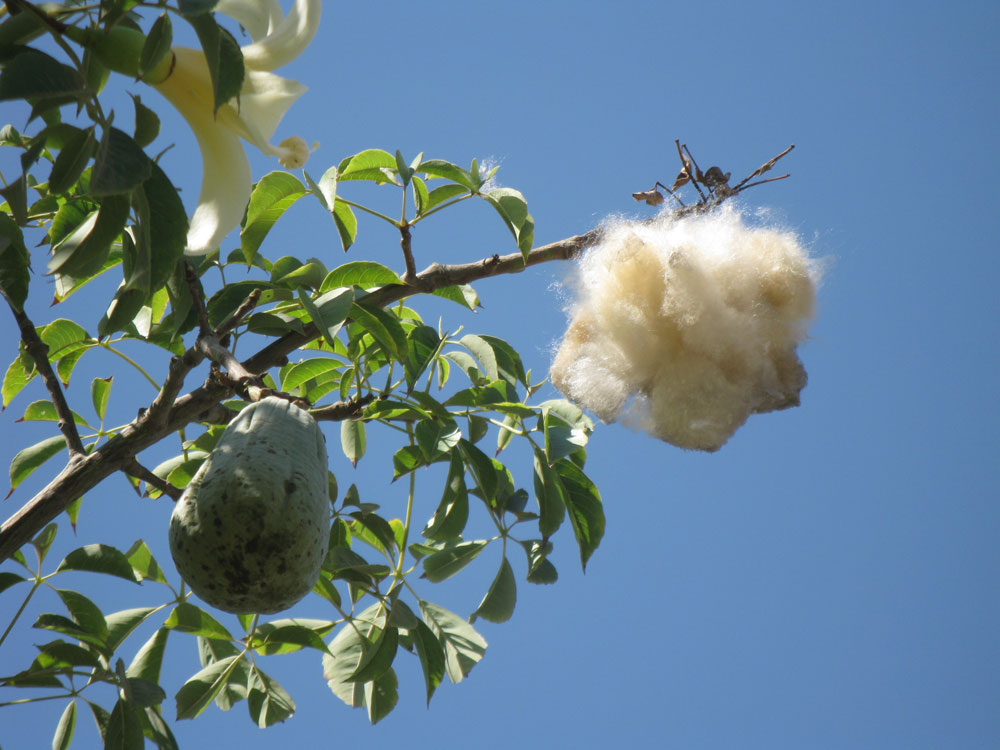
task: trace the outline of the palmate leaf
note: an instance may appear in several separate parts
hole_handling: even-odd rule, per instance
[[[239,668],[243,663],[245,655],[241,653],[225,657],[209,664],[185,682],[175,696],[177,715],[177,720],[194,718],[199,715],[235,675],[241,674]]]
[[[422,618],[428,627],[442,645],[445,657],[445,669],[452,682],[456,684],[466,677],[474,666],[484,657],[487,643],[466,620],[444,608],[420,599],[419,606]]]
[[[280,684],[257,667],[253,666],[249,681],[248,708],[251,718],[261,730],[285,720],[294,714],[296,706],[290,695],[282,688]]]

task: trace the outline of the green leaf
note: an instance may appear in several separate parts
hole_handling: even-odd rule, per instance
[[[340,237],[343,249],[346,252],[355,241],[357,234],[357,219],[351,207],[345,202],[338,198],[335,202],[332,214],[338,233]]]
[[[97,148],[97,141],[94,135],[94,127],[83,129],[76,129],[73,135],[66,141],[55,160],[49,179],[49,192],[58,194],[67,192],[79,179]]]
[[[398,629],[394,627],[386,627],[381,632],[376,640],[365,651],[355,671],[346,680],[350,682],[361,683],[375,680],[387,671],[394,660],[398,645]]]
[[[386,619],[380,603],[376,603],[365,610],[350,622],[344,624],[329,645],[329,654],[322,656],[324,675],[332,692],[350,707],[359,707],[364,705],[364,684],[352,682],[350,678],[356,671],[370,643],[369,639],[376,639]]]
[[[19,575],[10,572],[0,571],[0,593],[17,584],[18,583],[28,580]]]
[[[164,628],[159,628],[153,634],[143,645],[136,654],[127,670],[127,676],[135,678],[140,678],[155,683],[159,683],[165,649],[170,631]]]
[[[417,380],[424,371],[433,358],[438,349],[440,339],[435,329],[425,325],[419,325],[407,332],[405,370],[408,389],[412,390]]]
[[[312,620],[300,618],[293,618],[259,624],[253,633],[252,646],[258,653],[267,655],[292,653],[308,647],[328,654],[328,649],[322,637],[334,628],[335,623],[323,620]]]
[[[131,136],[113,127],[107,127],[104,132],[96,153],[90,181],[90,193],[95,196],[104,196],[125,193],[142,184],[151,176],[153,169],[153,162]]]
[[[0,292],[9,299],[16,309],[21,310],[27,297],[30,278],[29,272],[30,264],[29,255],[24,243],[22,231],[15,221],[7,213],[0,212]],[[7,404],[5,380],[4,404]]]
[[[341,287],[348,287],[359,286],[366,289],[384,286],[390,284],[402,284],[400,277],[388,267],[372,261],[357,261],[344,264],[332,270],[323,281],[320,287],[320,292],[326,292]]]
[[[557,581],[558,575],[555,568],[546,556],[551,550],[551,543],[544,543],[540,540],[527,540],[520,542],[527,555],[529,568],[527,579],[530,583],[541,584],[552,584]]]
[[[364,683],[364,697],[370,723],[374,725],[391,712],[398,701],[398,680],[394,671],[389,669],[373,682]]]
[[[427,464],[428,462],[423,452],[417,446],[409,445],[404,445],[393,454],[393,481]]]
[[[432,176],[448,179],[464,187],[470,192],[476,192],[480,185],[478,177],[452,163],[442,160],[428,160],[421,163],[419,171]]]
[[[357,301],[353,303],[349,317],[371,335],[391,359],[401,360],[405,357],[406,347],[406,335],[396,316],[378,307],[366,304],[362,301]]]
[[[91,392],[92,402],[96,413],[99,419],[103,422],[110,394],[111,387],[113,383],[113,375],[106,378],[96,378],[92,381],[91,388]]]
[[[234,705],[248,696],[247,684],[250,676],[251,660],[243,658],[234,668],[230,676],[215,695],[214,700],[220,710],[227,711]],[[198,637],[197,641],[200,662],[203,667],[227,658],[241,655],[243,650],[237,648],[232,642]]]
[[[44,440],[20,451],[11,462],[10,469],[11,492],[25,479],[45,462],[64,449],[66,444],[65,438],[60,435]]]
[[[441,424],[432,420],[422,420],[416,425],[415,436],[418,445],[428,461],[435,460],[440,454],[450,452],[463,436],[460,430],[452,421]]]
[[[380,184],[384,184],[394,182],[390,172],[395,170],[397,165],[395,157],[387,152],[379,149],[368,149],[345,159],[337,167],[339,181],[354,180],[370,180]]]
[[[459,537],[465,527],[469,514],[467,489],[465,483],[465,466],[460,455],[452,453],[451,462],[442,497],[438,507],[433,516],[422,531],[423,535],[429,539],[438,540],[447,540]]]
[[[432,695],[443,679],[445,667],[445,656],[441,645],[436,636],[425,623],[421,622],[408,631],[420,661],[425,682],[427,704],[429,705]]]
[[[47,266],[48,272],[76,278],[84,278],[89,277],[101,271],[108,259],[112,245],[122,232],[129,215],[130,205],[128,197],[115,195],[103,198],[97,211],[91,213],[76,228],[53,245],[53,255]]]
[[[118,611],[107,615],[106,620],[108,628],[107,645],[110,650],[115,650],[140,625],[150,616],[160,609],[155,607],[140,607]]]
[[[325,340],[332,349],[336,349],[336,344],[334,340],[351,310],[354,300],[354,290],[350,288],[335,288],[322,294],[311,302],[312,309],[308,310],[310,317],[323,334]]]
[[[204,52],[214,93],[214,111],[238,95],[242,87],[245,74],[242,54],[238,44],[229,32],[219,26],[212,14],[201,12],[196,15],[185,15],[186,19],[194,28]]]
[[[69,553],[59,564],[57,571],[70,570],[76,570],[107,574],[116,576],[132,582],[138,582],[131,564],[125,554],[113,547],[102,544],[91,544],[77,549]]]
[[[57,523],[50,523],[40,532],[36,536],[31,542],[36,552],[39,564],[43,563],[51,546],[56,538],[58,527]]]
[[[223,658],[209,664],[185,682],[175,696],[178,720],[194,718],[200,714],[222,689],[238,673],[243,660],[243,653]]]
[[[105,647],[103,638],[88,631],[72,620],[60,615],[48,613],[39,616],[34,623],[33,628],[45,629],[65,634],[77,640],[83,641],[94,646],[103,651]]]
[[[419,606],[423,620],[442,645],[445,656],[445,669],[452,682],[458,684],[484,656],[488,644],[471,625],[462,618],[447,609],[420,599]]]
[[[75,730],[76,716],[76,704],[75,700],[71,700],[67,705],[62,714],[58,723],[53,737],[52,744],[53,750],[65,750],[70,747]]]
[[[318,259],[311,259],[278,278],[272,277],[272,281],[275,285],[291,288],[303,287],[310,289],[317,289],[327,274],[327,269]]]
[[[341,441],[343,452],[355,467],[364,454],[366,449],[366,436],[365,423],[358,420],[343,420],[341,423]]]
[[[187,215],[182,201],[176,189],[160,166],[154,163],[149,178],[144,181],[142,189],[149,211],[148,218],[143,216],[143,222],[149,230],[151,259],[150,260],[150,286],[153,291],[168,283],[183,256],[187,241],[188,223]]]
[[[519,191],[509,188],[496,188],[482,196],[490,203],[505,222],[516,240],[525,262],[533,245],[534,220],[528,211],[526,202],[523,196]]]
[[[104,642],[108,635],[108,626],[105,618],[98,607],[90,599],[76,591],[61,589],[56,589],[57,593],[70,614],[74,623],[88,633]]]
[[[142,750],[145,746],[145,742],[140,718],[135,709],[124,700],[120,698],[115,704],[106,727],[104,749],[109,750]]]
[[[4,375],[2,390],[4,409],[11,401],[28,383],[35,375],[35,364],[24,350],[22,349],[7,368],[7,372]]]
[[[138,63],[138,75],[141,79],[148,71],[154,70],[171,51],[173,37],[172,24],[169,14],[165,12],[159,16],[150,29],[143,46]]]
[[[49,55],[32,48],[21,48],[13,59],[6,60],[0,78],[0,101],[16,99],[29,100],[62,97],[81,97],[84,93],[84,82],[77,70],[59,62]]]
[[[145,542],[139,538],[125,554],[134,574],[138,580],[150,580],[167,585],[167,579]]]
[[[499,376],[497,366],[496,357],[492,347],[483,339],[479,336],[471,334],[462,337],[458,342],[467,349],[475,356],[479,363],[482,371],[490,380],[497,380]]]
[[[309,192],[299,179],[287,172],[275,171],[266,175],[254,186],[247,209],[246,219],[241,234],[241,246],[244,257],[249,265],[258,250],[263,240],[276,222],[290,206],[303,196]]]
[[[332,212],[335,202],[338,174],[336,166],[327,169],[318,182],[312,180],[308,172],[304,172],[305,179],[310,188],[310,190],[316,197],[325,209]]]
[[[477,294],[471,285],[465,284],[436,289],[432,294],[454,302],[474,311],[481,306],[480,300]]]
[[[594,484],[578,466],[568,459],[564,459],[557,462],[554,467],[561,480],[564,490],[563,497],[570,521],[579,546],[582,566],[585,572],[588,560],[599,545],[605,531],[605,517],[599,491]]]
[[[294,714],[296,706],[290,695],[283,689],[279,683],[255,666],[253,666],[249,683],[248,707],[251,718],[259,728],[264,729],[276,723],[282,722]]]
[[[64,642],[60,639],[37,647],[40,652],[31,666],[42,670],[53,670],[74,667],[101,667],[100,657],[92,651],[73,643]]]
[[[516,581],[511,567],[506,557],[504,557],[498,573],[485,596],[470,619],[473,623],[478,616],[491,622],[498,623],[506,622],[512,616],[516,602]]]
[[[565,514],[565,491],[559,476],[547,462],[541,452],[536,448],[534,458],[534,486],[535,494],[539,507],[539,530],[546,539],[554,533],[563,522]]]
[[[444,203],[461,195],[465,195],[470,194],[470,189],[464,185],[460,184],[447,184],[438,187],[430,191],[427,195],[420,208],[420,214],[425,214]]]
[[[453,547],[436,552],[423,559],[424,577],[435,583],[447,579],[462,569],[478,556],[488,543],[485,539],[457,544]]]
[[[283,373],[281,390],[289,393],[304,383],[327,373],[338,370],[344,366],[339,360],[325,357],[319,357],[295,363]]]
[[[42,328],[38,329],[39,337],[49,348],[48,357],[50,361],[57,359],[62,355],[62,350],[68,348],[72,345],[88,338],[85,329],[74,321],[65,319],[57,319]]]
[[[158,115],[151,109],[142,104],[141,99],[138,95],[131,94],[135,112],[134,140],[144,148],[153,142],[159,134],[161,125]]]
[[[495,468],[491,459],[478,448],[468,441],[463,439],[459,442],[458,447],[465,463],[476,482],[483,499],[490,506],[495,504],[498,482]]]
[[[38,421],[59,422],[59,417],[52,402],[48,400],[40,400],[31,403],[26,407],[24,415],[19,421]],[[74,422],[78,425],[89,427],[85,419],[75,412],[72,412]]]
[[[551,410],[544,407],[542,413],[543,418],[544,440],[546,460],[551,464],[566,456],[570,455],[586,445],[588,440],[587,433],[580,428],[572,426]]]
[[[221,639],[231,641],[232,636],[227,629],[206,612],[194,605],[185,602],[177,605],[163,624],[164,628],[172,629],[182,632],[193,634],[209,639]]]

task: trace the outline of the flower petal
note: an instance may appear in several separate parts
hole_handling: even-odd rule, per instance
[[[294,7],[288,14],[266,37],[242,48],[245,66],[248,70],[271,71],[288,63],[298,57],[315,35],[320,20],[322,4],[321,0],[296,0]]]
[[[214,10],[228,16],[238,22],[249,34],[254,42],[258,42],[276,29],[283,19],[282,9],[278,0],[219,0]]]
[[[223,238],[239,224],[251,189],[250,167],[237,131],[220,125],[213,115],[211,86],[203,54],[187,48],[174,48],[176,63],[172,74],[164,81],[154,86],[182,115],[196,136],[203,160],[203,178],[198,204],[190,222],[186,251],[187,255],[204,255],[217,248]]]

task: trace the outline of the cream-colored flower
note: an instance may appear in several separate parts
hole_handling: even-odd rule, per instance
[[[218,248],[223,238],[239,224],[251,190],[250,166],[240,139],[246,140],[266,154],[277,157],[284,167],[297,168],[305,164],[309,150],[304,140],[294,135],[275,146],[270,143],[280,121],[291,105],[307,89],[298,83],[270,72],[299,56],[314,36],[321,12],[321,0],[296,0],[294,8],[284,17],[276,0],[221,0],[215,9],[237,20],[249,33],[253,42],[243,47],[245,78],[239,97],[213,112],[214,98],[207,64],[202,51],[181,47],[174,47],[174,67],[166,79],[153,85],[183,116],[196,136],[203,160],[203,177],[200,198],[190,222],[186,254],[194,256],[206,254]]]

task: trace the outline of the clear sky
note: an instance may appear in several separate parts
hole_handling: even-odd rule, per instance
[[[267,667],[299,703],[296,717],[262,733],[239,706],[173,725],[182,747],[422,747],[988,748],[1000,745],[1000,632],[997,475],[998,205],[996,189],[1000,7],[991,2],[714,2],[403,3],[372,4],[328,2],[316,42],[282,73],[311,86],[278,130],[322,143],[307,166],[312,175],[369,146],[467,163],[473,157],[500,162],[499,180],[526,194],[540,244],[583,232],[612,214],[646,215],[629,194],[676,175],[675,137],[687,143],[703,167],[714,163],[741,176],[794,142],[781,167],[794,177],[746,193],[749,207],[767,206],[826,263],[817,319],[801,355],[811,378],[798,409],[755,417],[716,455],[688,453],[615,425],[597,428],[587,467],[604,495],[607,535],[583,576],[568,528],[557,537],[558,584],[540,588],[523,582],[523,560],[515,560],[519,598],[512,622],[478,625],[491,647],[465,683],[441,686],[427,710],[415,659],[401,658],[399,706],[375,728],[328,692],[315,655],[271,659]],[[569,268],[552,264],[476,285],[486,307],[477,314],[428,305],[424,317],[507,338],[536,373],[545,372],[565,324],[564,299],[555,287]],[[86,497],[77,540],[65,528],[51,559],[81,544],[103,540],[125,549],[141,535],[165,563],[168,504],[135,499],[122,479],[113,479]],[[469,260],[514,249],[510,236],[484,205],[442,216],[413,239],[418,265]],[[335,264],[342,255],[332,224],[315,203],[301,202],[275,234],[291,254]],[[327,430],[338,478],[391,509],[401,496],[388,482],[388,454],[376,444],[355,472],[337,453],[336,431]],[[61,705],[0,712],[0,744],[6,750],[46,746]],[[121,422],[153,393],[112,359],[93,356],[76,374],[69,394],[86,405],[91,377],[116,375],[115,389],[135,393],[119,405]],[[497,559],[486,556],[434,596],[463,615],[473,611],[493,575]],[[0,463],[48,433],[43,426],[11,424],[42,389],[20,395],[3,417]],[[360,238],[346,259],[373,259],[400,268],[397,236],[362,218]],[[179,140],[164,166],[192,203],[201,177],[193,139]],[[193,647],[175,636],[165,714],[172,716],[172,693],[197,667]],[[28,311],[39,321],[84,315],[93,334],[100,312],[71,301],[63,312],[38,293]],[[45,634],[26,630],[0,654],[0,673],[10,673]],[[109,585],[101,604],[137,607],[125,583]],[[6,517],[40,485],[27,483],[4,504]],[[94,747],[94,728],[81,717],[76,747]],[[441,487],[428,480],[423,513],[431,514]],[[0,334],[8,360],[16,339],[10,324]],[[523,484],[531,484],[527,463],[514,464]],[[277,167],[255,158],[255,175]],[[0,599],[3,621],[15,596]]]

